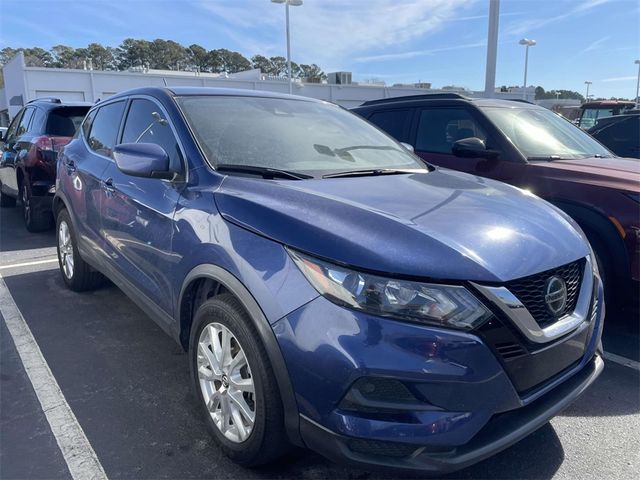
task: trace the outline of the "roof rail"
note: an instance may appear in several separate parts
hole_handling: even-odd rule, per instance
[[[62,103],[60,98],[52,97],[40,97],[27,102],[28,104],[39,101],[43,101],[53,103],[58,103],[58,104]]]
[[[385,98],[366,101],[360,105],[365,106],[378,104],[383,103],[399,101],[407,101],[429,99],[459,99],[470,100],[470,98],[460,94],[456,93],[433,93],[429,94],[424,94],[404,96],[392,97]]]
[[[534,105],[536,104],[532,102],[524,99],[507,99],[505,100],[512,101],[521,103],[525,103]]]

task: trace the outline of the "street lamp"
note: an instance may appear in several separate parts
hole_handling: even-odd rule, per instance
[[[640,108],[640,96],[639,98],[640,92],[640,59],[634,61],[634,63],[638,65],[638,74],[636,90],[636,108]]]
[[[290,33],[289,10],[289,6],[300,6],[303,4],[303,0],[271,0],[272,3],[282,4],[284,3],[286,7],[286,31],[287,53],[287,68],[288,74],[289,94],[292,94],[292,75],[291,64],[290,41]]]
[[[526,101],[527,95],[526,97],[527,89],[527,80],[528,58],[528,51],[530,46],[535,46],[537,42],[534,40],[524,38],[519,41],[520,45],[526,46],[525,53],[525,57],[524,80],[524,84],[523,97]]]
[[[585,102],[588,102],[589,100],[589,91],[590,85],[593,83],[590,81],[585,81],[584,83],[587,85],[586,90]]]

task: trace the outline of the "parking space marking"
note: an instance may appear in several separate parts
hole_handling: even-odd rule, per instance
[[[28,377],[31,382],[35,392],[71,475],[74,480],[95,479],[107,479],[106,474],[97,456],[64,396],[24,318],[17,306],[2,276],[0,276],[0,310],[17,350]]]
[[[618,364],[635,370],[640,372],[640,362],[612,353],[604,351],[604,358],[609,361],[611,361]]]
[[[49,263],[58,262],[58,258],[52,258],[54,259],[49,259],[36,261],[26,262],[14,264],[2,265],[0,266],[0,270],[15,268],[25,267],[29,266],[45,264]]]

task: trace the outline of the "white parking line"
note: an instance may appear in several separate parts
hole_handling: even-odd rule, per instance
[[[96,479],[108,479],[105,472],[90,443],[67,402],[40,349],[6,285],[3,279],[0,275],[0,310],[40,404],[67,465],[73,480]]]
[[[30,266],[37,265],[45,264],[49,263],[58,262],[58,258],[52,258],[54,259],[49,259],[36,261],[26,262],[21,263],[4,265],[0,266],[0,270]]]
[[[621,365],[635,370],[640,371],[640,362],[635,361],[626,357],[604,351],[604,358],[607,360]]]

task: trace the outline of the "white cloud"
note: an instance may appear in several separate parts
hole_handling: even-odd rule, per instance
[[[395,60],[412,58],[422,56],[427,56],[442,52],[472,48],[482,47],[486,47],[486,40],[476,42],[458,45],[454,45],[447,47],[419,50],[405,52],[376,55],[359,57],[355,58],[356,62],[382,61],[389,60]]]
[[[505,27],[504,32],[507,35],[523,35],[533,31],[575,16],[584,14],[603,4],[609,3],[614,0],[582,0],[574,3],[574,7],[566,10],[564,13],[554,16],[550,16],[539,18],[529,19],[509,24]]]
[[[635,80],[637,79],[637,76],[622,76],[620,77],[613,77],[607,78],[600,80],[603,82],[619,82]]]
[[[314,61],[322,65],[332,64],[338,66],[357,54],[362,54],[372,50],[383,51],[388,48],[401,48],[404,44],[438,31],[449,21],[461,17],[469,6],[473,4],[476,0],[372,0],[306,0],[302,7],[290,7],[292,56],[298,62]],[[255,53],[255,44],[261,40],[263,53],[283,52],[284,7],[264,0],[229,2],[214,2],[203,0],[200,4],[205,11],[217,17],[236,31],[235,40],[248,52]],[[264,38],[256,38],[261,32]],[[247,42],[241,42],[244,36]]]
[[[581,54],[600,49],[601,46],[610,38],[612,38],[610,36],[606,36],[596,40],[590,44],[585,48],[578,53]]]

